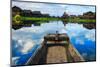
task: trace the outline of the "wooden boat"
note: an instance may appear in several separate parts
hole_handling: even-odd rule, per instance
[[[42,44],[40,45],[42,45],[41,49],[39,49],[35,55],[31,56],[29,60],[27,61],[26,65],[34,65],[39,64],[37,65],[42,64],[46,64],[59,63],[63,63],[67,62],[65,63],[72,62],[77,62],[84,61],[83,57],[82,57],[72,44],[70,42],[69,37],[65,34],[49,34],[45,36],[44,35],[44,40]]]

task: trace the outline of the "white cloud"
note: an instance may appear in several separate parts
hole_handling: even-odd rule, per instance
[[[12,28],[12,39],[17,40],[18,40],[31,39],[32,39],[32,38],[34,35],[40,33],[38,32],[42,32],[41,31],[40,27],[36,26],[31,26],[33,27],[24,27],[20,29],[16,30],[13,30]]]
[[[30,39],[27,40],[26,39],[23,45],[23,49],[22,47],[21,52],[25,54],[29,52],[35,44],[36,43],[32,40]]]
[[[63,8],[68,7],[65,5],[59,5]]]
[[[62,30],[58,33],[67,33],[65,29],[60,29]]]
[[[77,38],[75,42],[77,44],[84,45],[84,40],[79,39]]]
[[[33,26],[31,27],[24,27],[19,30],[20,31],[29,32],[33,33],[37,33],[39,29],[39,27],[35,26],[37,27]]]
[[[44,38],[41,38],[39,43],[42,43],[44,40]]]
[[[66,23],[66,28],[67,34],[71,37],[75,37],[80,35],[80,33],[86,30],[83,26],[84,25],[80,24],[76,23],[77,24],[73,23],[75,24],[68,23],[67,25]]]
[[[95,29],[91,30],[85,34],[85,38],[89,39],[87,40],[95,41],[95,30],[93,30]]]
[[[14,65],[19,61],[17,60],[21,57],[12,57],[12,65]]]
[[[74,23],[69,23],[67,24],[66,25],[66,29],[68,30],[72,30],[73,32],[73,30],[77,31],[81,30],[80,31],[85,29],[82,24]]]
[[[36,44],[36,40],[32,38],[36,35],[35,34],[39,32],[38,29],[39,31],[39,27],[35,26],[37,27],[33,26],[32,27],[28,28],[30,27],[26,28],[24,27],[20,29],[16,30],[12,30],[12,39],[17,41],[16,46],[15,44],[16,49],[17,47],[21,49],[19,51],[23,53],[24,54],[28,53],[34,46],[35,45],[38,43],[40,42],[37,42]]]
[[[17,6],[23,9],[33,9],[34,11],[34,8],[38,8],[36,9],[40,8],[42,8],[40,7],[45,5],[41,3],[37,4],[37,3],[25,2],[21,2],[13,1],[12,3],[12,7],[15,6]],[[28,4],[27,5],[27,3],[28,3]],[[35,6],[34,7],[34,5],[35,5]]]
[[[17,41],[20,46],[23,46],[23,40],[20,39],[18,40]]]
[[[94,41],[95,41],[95,29],[90,30],[85,28],[85,26],[84,28],[82,24],[76,24],[78,23],[74,24],[69,24],[71,23],[67,24],[66,25],[66,30],[69,36],[72,37],[80,37],[84,38],[84,37],[89,40]],[[78,39],[78,41],[79,41],[79,40]]]

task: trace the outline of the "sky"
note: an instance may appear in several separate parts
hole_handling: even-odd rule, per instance
[[[46,14],[47,13],[51,15],[49,16],[62,16],[64,12],[68,13],[70,15],[81,15],[85,12],[86,12],[90,11],[95,12],[95,6],[89,6],[77,5],[73,5],[69,4],[71,5],[65,4],[52,4],[48,3],[50,4],[46,3],[38,3],[28,2],[24,2],[12,1],[12,7],[15,6],[17,6],[21,8],[22,9],[36,11],[41,11],[41,13]]]

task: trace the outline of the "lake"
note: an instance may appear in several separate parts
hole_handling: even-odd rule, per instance
[[[96,44],[95,33],[96,35],[95,31],[97,30],[93,29],[88,29],[84,27],[83,28],[83,24],[73,23],[68,23],[64,25],[62,21],[49,21],[49,23],[43,23],[39,26],[35,26],[33,23],[31,27],[23,27],[19,29],[16,30],[12,29],[12,60],[13,64],[20,65],[24,65],[29,58],[30,58],[32,54],[35,54],[38,49],[41,48],[41,44],[43,40],[43,38],[46,34],[51,33],[56,33],[57,30],[60,33],[65,33],[69,36],[70,40],[70,41],[72,44],[79,52],[83,57],[85,60],[86,61],[95,61],[96,59]]]

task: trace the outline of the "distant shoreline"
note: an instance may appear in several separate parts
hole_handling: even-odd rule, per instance
[[[34,22],[32,23],[27,23],[29,24],[25,23],[27,24],[22,24],[12,25],[12,28],[16,30],[21,28],[24,27],[31,27],[33,23],[35,25],[33,26],[40,26],[41,24],[41,22],[38,22],[37,24]],[[79,24],[83,24],[84,27],[88,29],[96,29],[96,23],[78,23]],[[76,23],[78,22],[68,22],[66,23],[62,21],[64,23],[62,24],[72,23]],[[45,23],[49,23],[49,21],[47,22],[42,22]],[[59,21],[59,20],[58,19],[58,21]]]

